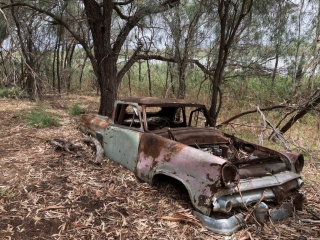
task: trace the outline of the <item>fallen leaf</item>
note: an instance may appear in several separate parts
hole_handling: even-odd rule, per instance
[[[61,209],[65,208],[65,206],[57,205],[51,205],[53,206],[48,206],[40,210],[42,211],[53,210],[57,209]]]

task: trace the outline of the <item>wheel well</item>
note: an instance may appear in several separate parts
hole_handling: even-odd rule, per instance
[[[177,200],[185,201],[185,203],[190,204],[192,205],[190,193],[185,185],[179,180],[171,176],[170,176],[163,174],[158,174],[153,177],[152,182],[152,186],[156,187],[160,192],[162,192],[167,195],[168,194],[170,198]]]

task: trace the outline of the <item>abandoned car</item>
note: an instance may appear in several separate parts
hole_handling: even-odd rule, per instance
[[[215,127],[204,105],[197,102],[178,99],[166,99],[150,97],[132,97],[115,102],[113,114],[109,117],[87,114],[82,115],[82,130],[92,135],[99,140],[103,147],[106,157],[119,163],[134,173],[139,179],[152,184],[156,176],[162,175],[180,181],[187,190],[194,208],[194,214],[206,228],[221,234],[231,234],[244,226],[249,215],[254,216],[256,220],[263,224],[267,220],[278,221],[291,215],[294,209],[301,209],[304,196],[299,190],[303,184],[300,174],[304,165],[304,157],[300,154],[275,151],[265,147],[242,140],[231,135],[225,134]]]

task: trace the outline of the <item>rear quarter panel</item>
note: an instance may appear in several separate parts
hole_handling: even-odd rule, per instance
[[[151,183],[154,176],[158,174],[166,175],[174,178],[182,182],[189,192],[190,198],[195,208],[207,215],[210,215],[212,201],[212,197],[220,186],[220,174],[222,166],[226,161],[210,154],[194,148],[156,135],[151,133],[144,133],[141,138],[138,153],[138,158],[136,171],[136,175],[141,179],[147,182]]]

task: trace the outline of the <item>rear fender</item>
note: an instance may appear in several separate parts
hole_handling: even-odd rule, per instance
[[[138,159],[136,171],[136,175],[141,179],[147,182],[151,183],[155,175],[160,174],[166,175],[178,180],[185,186],[189,193],[191,201],[196,209],[206,215],[209,215],[212,207],[212,197],[217,190],[221,185],[220,181],[221,175],[221,168],[226,162],[226,161],[210,154],[186,145],[156,135],[151,133],[144,133],[141,139],[138,154]]]

